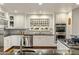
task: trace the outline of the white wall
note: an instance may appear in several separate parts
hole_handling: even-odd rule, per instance
[[[72,34],[75,35],[79,35],[79,8],[75,9],[72,11]]]
[[[71,38],[72,32],[72,11],[71,11],[67,13],[67,23],[66,21],[67,26],[66,29],[67,29],[66,33],[66,37],[67,39]],[[68,19],[71,18],[71,24],[69,26],[68,22]]]

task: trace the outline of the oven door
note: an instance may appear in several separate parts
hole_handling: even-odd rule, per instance
[[[65,35],[58,35],[57,34],[56,39],[65,39]]]
[[[56,27],[56,32],[65,32],[65,30],[66,32],[65,27]]]

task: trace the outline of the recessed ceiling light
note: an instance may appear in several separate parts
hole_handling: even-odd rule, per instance
[[[18,11],[16,10],[14,10],[14,13],[18,13]]]
[[[4,3],[0,3],[0,5],[4,5]]]
[[[43,3],[38,3],[38,5],[43,5]]]

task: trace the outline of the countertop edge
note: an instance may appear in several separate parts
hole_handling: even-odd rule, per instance
[[[59,41],[63,44],[70,49],[72,49],[79,50],[79,48],[75,48],[74,46],[70,46],[65,42],[62,40],[57,40]]]

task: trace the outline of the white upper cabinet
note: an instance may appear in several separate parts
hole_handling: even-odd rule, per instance
[[[23,15],[16,15],[14,21],[14,27],[17,28],[25,28],[25,20]]]
[[[61,23],[59,24],[64,23],[66,24],[67,20],[67,14],[65,13],[57,13],[56,16],[56,23]]]

